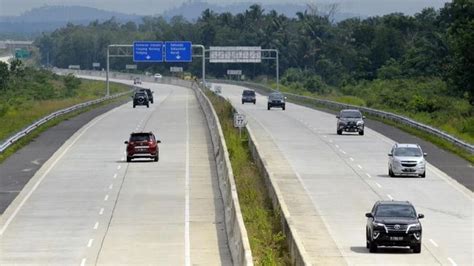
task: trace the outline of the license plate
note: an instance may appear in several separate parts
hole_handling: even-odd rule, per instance
[[[403,239],[403,237],[392,236],[391,238],[390,236],[390,240],[393,241],[402,241]]]
[[[137,149],[135,149],[139,152],[143,152],[147,151],[147,149],[141,148]]]

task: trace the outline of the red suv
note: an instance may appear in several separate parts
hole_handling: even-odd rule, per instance
[[[159,150],[158,143],[161,143],[161,141],[156,139],[152,132],[138,132],[136,133],[131,133],[129,141],[124,142],[127,146],[126,150],[127,162],[131,162],[132,159],[137,158],[150,158],[155,160],[153,161],[159,161]]]

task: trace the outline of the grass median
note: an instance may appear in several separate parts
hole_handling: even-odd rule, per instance
[[[265,184],[264,176],[260,172],[252,158],[248,145],[248,134],[244,129],[239,137],[239,130],[233,127],[233,108],[230,103],[208,91],[205,93],[210,99],[219,118],[222,128],[227,146],[234,175],[242,213],[244,221],[248,234],[254,262],[257,265],[290,265],[290,256],[281,225],[281,214],[274,209]]]

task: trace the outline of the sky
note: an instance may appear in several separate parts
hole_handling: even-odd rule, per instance
[[[14,16],[36,7],[40,7],[46,5],[77,5],[97,8],[129,14],[148,15],[160,14],[169,9],[180,5],[184,2],[190,0],[0,0],[0,16]],[[402,12],[406,14],[413,14],[419,11],[425,7],[441,8],[447,0],[316,0],[258,0],[260,1],[245,0],[241,1],[237,0],[201,0],[207,2],[217,4],[244,2],[254,2],[263,4],[270,3],[276,4],[285,3],[297,3],[303,5],[309,3],[321,4],[336,3],[339,5],[338,12],[343,12],[354,13],[360,15],[380,15],[395,12]]]

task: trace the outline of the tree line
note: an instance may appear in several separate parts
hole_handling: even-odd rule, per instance
[[[352,18],[336,23],[331,20],[331,14],[322,14],[314,6],[297,13],[295,17],[288,17],[273,11],[266,12],[260,5],[253,5],[240,14],[221,13],[205,10],[197,20],[191,22],[178,15],[169,21],[161,17],[144,17],[142,23],[119,23],[112,19],[102,23],[95,21],[86,26],[70,24],[51,33],[44,34],[34,41],[40,49],[42,63],[64,68],[70,65],[79,65],[83,68],[92,68],[92,62],[98,62],[105,67],[107,46],[114,43],[129,44],[136,40],[185,40],[207,46],[255,46],[278,49],[280,53],[280,68],[286,82],[299,81],[304,89],[325,93],[333,89],[378,79],[385,80],[404,78],[435,78],[446,82],[448,89],[444,92],[451,96],[464,98],[474,103],[474,67],[474,2],[470,0],[454,0],[438,10],[427,8],[412,16],[396,13],[364,19]],[[261,64],[208,64],[207,70],[210,75],[220,77],[225,75],[227,69],[242,69],[244,74],[252,78],[261,75],[272,75],[276,65],[271,61],[266,61]],[[168,64],[138,64],[140,70],[167,72]],[[131,59],[112,59],[111,65],[114,70],[123,69],[126,63],[130,64]],[[197,75],[200,73],[200,63],[198,59],[192,63],[181,66]]]

